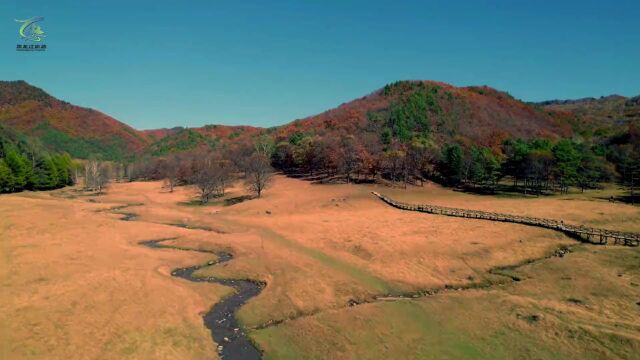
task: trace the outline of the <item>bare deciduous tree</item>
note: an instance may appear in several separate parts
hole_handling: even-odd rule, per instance
[[[262,193],[272,180],[273,171],[268,158],[262,154],[255,153],[248,159],[247,166],[247,175],[246,184],[248,189],[257,195],[260,198]]]
[[[191,181],[198,189],[200,193],[200,198],[202,203],[207,203],[214,192],[216,183],[215,182],[213,170],[210,157],[203,157],[205,158],[193,160],[193,171]]]
[[[245,173],[246,167],[246,162],[254,150],[252,144],[248,143],[239,143],[228,147],[224,150],[223,155],[224,159],[228,160],[233,164],[235,168]]]
[[[263,135],[257,139],[254,145],[255,152],[268,158],[272,158],[271,157],[275,149],[275,145],[273,141],[269,136]]]
[[[195,159],[193,163],[193,174],[190,181],[199,189],[201,201],[203,203],[207,203],[211,197],[224,195],[226,189],[230,184],[233,172],[233,167],[231,162],[224,160],[217,156],[212,155],[208,155],[201,158]]]
[[[169,192],[173,192],[174,188],[178,184],[180,165],[180,159],[175,155],[171,155],[161,163],[161,170],[162,174],[165,179],[165,183],[169,189]]]
[[[76,161],[74,160],[71,166],[72,171],[73,183],[75,184],[79,184],[79,181],[81,177],[81,174],[84,170],[84,166],[80,161]]]
[[[347,183],[351,182],[354,173],[359,172],[361,165],[361,160],[359,157],[359,145],[353,136],[349,136],[341,139],[340,154],[340,164],[339,162],[340,169],[345,175]]]
[[[91,157],[85,166],[84,186],[86,190],[91,190],[91,191],[95,190],[96,179],[99,177],[99,173],[100,163],[98,159],[94,157]]]
[[[109,182],[111,175],[111,170],[109,164],[102,161],[95,157],[91,157],[85,166],[85,182],[84,186],[86,190],[97,191],[100,195],[103,190]]]
[[[108,163],[101,163],[99,167],[98,173],[98,177],[96,178],[95,185],[96,189],[98,192],[98,194],[102,194],[102,193],[104,189],[108,184],[111,178],[111,169]]]

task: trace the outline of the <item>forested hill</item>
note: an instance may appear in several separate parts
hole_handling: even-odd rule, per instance
[[[166,155],[171,153],[188,151],[198,149],[208,149],[225,148],[239,144],[244,144],[251,143],[255,137],[264,132],[265,129],[249,126],[206,125],[206,126],[194,128],[186,128],[178,127],[170,129],[164,129],[144,130],[143,132],[148,136],[155,141],[149,145],[145,151],[145,155],[160,156]]]
[[[640,118],[640,97],[626,98],[618,96],[574,101],[554,101],[536,104],[522,102],[505,93],[485,86],[457,87],[435,81],[401,81],[387,85],[370,94],[323,113],[270,129],[242,126],[209,125],[198,128],[177,128],[139,131],[97,111],[72,105],[51,96],[44,91],[23,81],[0,81],[0,124],[33,138],[47,151],[64,152],[75,158],[88,158],[95,154],[107,160],[130,161],[141,156],[165,156],[171,153],[205,149],[212,150],[251,146],[255,139],[267,137],[279,146],[274,158],[274,164],[298,169],[304,161],[304,147],[336,147],[336,142],[353,141],[353,145],[375,157],[395,151],[405,151],[408,144],[420,144],[438,153],[444,145],[458,144],[462,149],[483,148],[500,155],[506,140],[521,140],[546,139],[554,142],[563,138],[592,145],[620,142],[631,123]]]
[[[544,109],[564,118],[572,125],[574,132],[584,137],[597,136],[595,137],[611,136],[628,126],[629,124],[640,120],[640,96],[633,97],[629,98],[617,95],[613,95],[597,98],[587,98],[575,100],[552,100],[539,103]]]
[[[76,106],[52,97],[44,91],[23,81],[0,81],[0,124],[10,127],[32,137],[39,139],[44,148],[51,151],[60,152],[64,151],[77,158],[87,158],[94,154],[100,154],[106,158],[113,159],[123,159],[135,154],[139,154],[149,145],[150,141],[144,134],[121,122],[100,112],[90,109]]]
[[[298,132],[306,134],[320,134],[341,131],[356,135],[365,131],[377,131],[383,136],[406,140],[418,133],[440,143],[455,141],[468,144],[480,144],[484,146],[497,146],[506,138],[527,138],[538,136],[554,138],[571,135],[571,126],[565,121],[549,114],[544,109],[521,102],[502,92],[486,87],[474,87],[458,88],[442,83],[426,81],[404,81],[388,85],[382,89],[322,114],[279,127],[274,133],[281,139]],[[212,148],[240,142],[250,142],[256,135],[273,131],[247,126],[208,125],[204,127],[187,129],[180,128],[139,131],[97,111],[72,105],[51,96],[44,91],[23,81],[0,81],[0,123],[38,139],[47,150],[68,152],[72,157],[85,158],[97,154],[106,159],[125,160],[142,154],[163,155],[171,152],[191,150],[200,147]]]
[[[402,81],[390,84],[370,94],[323,113],[270,129],[241,126],[210,125],[199,128],[180,128],[139,131],[96,111],[78,107],[56,99],[42,90],[21,81],[0,83],[0,123],[2,130],[0,173],[2,191],[52,188],[68,183],[71,157],[84,158],[96,157],[118,162],[117,167],[136,160],[136,170],[144,178],[161,177],[162,164],[179,163],[181,159],[194,159],[212,153],[239,168],[256,152],[269,157],[273,166],[287,173],[309,176],[329,181],[375,181],[384,179],[409,183],[432,179],[453,185],[493,188],[503,177],[510,177],[526,191],[566,190],[570,186],[591,187],[600,182],[616,179],[632,184],[640,174],[640,98],[611,97],[570,101],[554,101],[538,104],[522,102],[503,92],[487,87],[457,87],[433,81]],[[71,155],[48,155],[65,152]]]
[[[235,126],[211,125],[195,128],[184,128],[160,129],[139,131],[113,118],[98,111],[73,105],[55,98],[44,91],[23,81],[0,81],[0,124],[13,129],[38,141],[44,149],[54,152],[65,152],[76,158],[87,159],[95,155],[107,160],[113,160],[122,162],[131,161],[140,156],[149,155],[156,156],[202,148],[212,148],[226,146],[230,143],[244,142],[264,130],[250,126]]]
[[[342,132],[378,132],[387,138],[405,141],[418,137],[429,138],[440,144],[454,141],[469,145],[474,144],[491,147],[498,146],[507,138],[524,138],[543,137],[552,138],[567,137],[571,135],[571,128],[567,122],[557,117],[540,107],[517,100],[508,94],[488,87],[455,87],[444,83],[429,81],[401,81],[389,85],[368,95],[315,116],[296,121],[279,129],[277,133],[282,139],[296,132],[317,133]]]
[[[534,189],[538,192],[555,189],[565,190],[570,186],[591,187],[600,182],[618,178],[630,183],[640,168],[637,120],[620,121],[612,114],[595,121],[591,111],[578,106],[571,110],[519,101],[508,94],[486,87],[470,87],[458,88],[442,83],[427,81],[403,81],[388,85],[371,94],[315,116],[293,122],[274,130],[275,150],[273,156],[274,165],[286,172],[343,179],[386,179],[414,182],[426,178],[438,180],[451,185],[487,186],[493,188],[502,177],[509,177],[525,189]]]

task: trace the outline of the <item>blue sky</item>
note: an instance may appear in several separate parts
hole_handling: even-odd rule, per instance
[[[23,79],[71,103],[96,108],[140,129],[179,126],[198,126],[215,123],[273,126],[318,113],[366,94],[390,82],[403,79],[433,79],[457,85],[490,85],[527,101],[620,94],[630,96],[640,94],[640,1],[631,1],[445,1],[231,1],[209,0],[173,1],[67,1],[2,1],[0,5],[0,80]],[[45,16],[42,28],[47,34],[48,51],[42,53],[16,52],[18,24],[13,21],[34,16]]]

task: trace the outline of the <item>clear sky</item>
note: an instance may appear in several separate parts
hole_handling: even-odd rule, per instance
[[[312,115],[368,93],[392,81],[404,79],[433,79],[457,85],[490,85],[527,101],[607,95],[614,93],[630,96],[640,94],[640,1],[522,1],[518,0],[416,1],[329,1],[249,1],[193,0],[185,1],[99,0],[1,0],[0,9],[0,80],[23,79],[48,91],[52,95],[75,104],[95,108],[140,129],[211,124],[248,124],[268,127]],[[47,33],[48,50],[42,53],[16,52],[18,24],[14,20],[43,15],[42,29]]]

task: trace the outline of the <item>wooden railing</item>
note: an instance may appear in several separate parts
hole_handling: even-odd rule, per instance
[[[636,247],[640,246],[640,234],[596,228],[566,224],[562,221],[550,219],[506,214],[474,210],[447,207],[424,204],[409,204],[396,201],[386,196],[373,191],[372,193],[386,203],[396,208],[404,210],[423,212],[433,214],[466,218],[515,223],[545,228],[560,231],[582,241],[597,244],[606,244],[611,240],[616,244]]]

